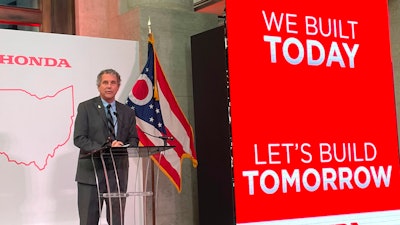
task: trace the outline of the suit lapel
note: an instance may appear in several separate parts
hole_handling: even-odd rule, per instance
[[[117,121],[117,127],[118,125],[117,134],[116,134],[118,138],[120,134],[123,118],[123,115],[122,110],[121,110],[119,105],[117,101],[116,102]]]
[[[104,107],[100,97],[98,97],[94,99],[94,107],[96,108],[99,115],[102,119],[105,125],[107,125],[107,121]]]

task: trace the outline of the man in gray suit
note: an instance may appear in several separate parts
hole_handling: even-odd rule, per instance
[[[80,150],[77,168],[76,177],[78,192],[78,208],[80,220],[80,225],[97,225],[100,217],[103,204],[104,201],[107,206],[107,220],[110,225],[122,225],[123,223],[126,200],[124,197],[116,197],[110,198],[101,196],[101,193],[123,193],[127,191],[129,162],[126,154],[113,157],[105,157],[106,170],[103,170],[102,162],[98,156],[91,154],[99,150],[113,152],[113,147],[121,147],[128,144],[132,147],[138,146],[138,137],[136,127],[136,119],[134,110],[123,104],[115,100],[115,96],[119,89],[121,80],[119,73],[112,69],[107,69],[100,72],[97,77],[97,87],[100,95],[79,104],[78,107],[74,131],[74,143]],[[111,153],[106,155],[114,156]],[[106,184],[108,179],[109,187]],[[109,117],[107,114],[110,109]],[[109,126],[109,120],[112,127]]]

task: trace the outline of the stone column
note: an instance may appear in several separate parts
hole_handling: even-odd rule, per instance
[[[206,15],[193,12],[193,0],[128,0],[128,11],[134,10],[139,21],[140,33],[140,61],[143,66],[147,58],[147,41],[148,28],[147,23],[150,17],[151,25],[151,29],[155,39],[155,48],[159,57],[161,65],[169,82],[177,100],[192,126],[194,127],[191,58],[190,36],[218,26],[218,19],[216,15]],[[185,159],[182,168],[182,190],[179,194],[175,188],[163,174],[160,174],[158,182],[158,190],[155,209],[156,223],[149,223],[159,225],[168,224],[185,225],[198,224],[197,177],[196,169],[193,168],[190,159]],[[153,218],[148,218],[149,222]]]

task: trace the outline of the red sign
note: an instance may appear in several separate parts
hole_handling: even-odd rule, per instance
[[[348,1],[340,0],[325,4],[315,0],[297,1],[248,0],[244,5],[241,1],[227,0],[226,4],[232,127],[236,213],[237,224],[253,222],[382,211],[400,209],[400,177],[394,89],[389,37],[387,1],[376,2],[366,5],[361,1]]]

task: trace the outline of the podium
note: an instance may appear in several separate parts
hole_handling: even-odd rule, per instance
[[[99,207],[99,212],[101,212],[103,207],[102,201],[105,201],[107,205],[107,216],[109,221],[109,225],[133,225],[136,223],[125,223],[127,219],[124,216],[131,216],[134,214],[126,212],[127,206],[127,201],[129,197],[153,197],[155,191],[151,189],[149,191],[147,187],[150,162],[150,156],[158,154],[174,147],[175,146],[150,146],[128,147],[108,147],[97,150],[83,156],[91,159],[93,165],[98,195]],[[144,173],[144,169],[137,162],[136,166],[136,171],[133,175],[129,174],[132,173],[131,169],[134,158],[139,162],[140,159],[147,159],[147,169]],[[131,178],[135,178],[141,185],[138,191],[136,187],[132,190],[128,188]],[[143,222],[137,224],[146,224],[146,215],[143,215]]]

